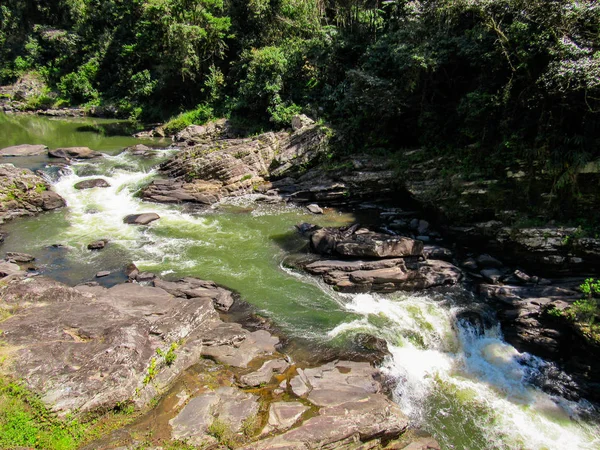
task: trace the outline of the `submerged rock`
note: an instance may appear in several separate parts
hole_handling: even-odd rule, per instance
[[[40,145],[22,144],[23,145],[18,145],[4,148],[0,150],[0,156],[8,157],[27,156],[34,156],[43,155],[47,153],[48,147],[44,145]]]
[[[74,185],[74,188],[78,190],[90,189],[98,187],[103,188],[110,187],[110,185],[106,180],[98,178],[99,179],[92,179],[86,180],[79,182]]]
[[[126,216],[123,220],[124,223],[129,224],[142,225],[146,225],[156,220],[160,219],[159,215],[155,213],[145,213],[141,214],[134,214]]]
[[[102,239],[89,243],[86,247],[90,250],[99,250],[104,249],[108,242],[108,240],[106,239]]]

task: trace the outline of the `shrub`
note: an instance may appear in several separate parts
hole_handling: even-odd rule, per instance
[[[205,104],[200,104],[196,109],[182,113],[168,121],[164,126],[164,130],[166,134],[171,135],[175,134],[190,125],[201,125],[214,118],[213,113],[213,109],[209,106]]]

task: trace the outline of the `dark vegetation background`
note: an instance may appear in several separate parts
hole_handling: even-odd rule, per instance
[[[49,88],[33,101],[33,107],[75,105],[110,106],[118,115],[144,121],[162,121],[174,116],[167,126],[169,132],[222,115],[266,128],[287,126],[292,115],[301,112],[330,123],[336,132],[337,154],[367,149],[392,156],[402,149],[421,147],[434,154],[457,154],[463,171],[492,174],[515,162],[552,177],[554,191],[576,196],[575,181],[580,168],[600,157],[600,6],[596,0],[426,0],[415,1],[315,0],[3,0],[0,9],[0,83],[8,84],[29,73],[42,78]]]

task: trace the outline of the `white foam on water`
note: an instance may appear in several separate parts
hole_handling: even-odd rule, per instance
[[[387,340],[391,356],[384,362],[382,370],[398,382],[393,396],[406,414],[416,423],[426,428],[434,421],[439,425],[429,429],[446,448],[566,449],[600,449],[600,432],[597,426],[585,423],[577,417],[586,407],[586,401],[574,402],[548,395],[527,382],[527,377],[535,367],[546,363],[539,358],[520,353],[504,341],[497,325],[480,335],[455,320],[456,309],[436,302],[425,296],[408,295],[397,299],[376,295],[360,294],[348,297],[347,309],[364,317],[340,325],[329,332],[330,337],[352,332],[368,332]],[[449,434],[461,432],[466,420],[473,422],[478,429],[478,440],[455,447]],[[435,398],[441,395],[460,406],[451,408]],[[440,420],[432,421],[435,416]]]

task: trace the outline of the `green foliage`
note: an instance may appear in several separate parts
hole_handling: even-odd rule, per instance
[[[171,366],[174,362],[175,361],[177,356],[175,352],[179,347],[180,344],[177,342],[173,342],[170,346],[168,350],[166,352],[160,349],[156,350],[157,354],[163,358],[165,363],[167,366]]]
[[[64,450],[77,448],[77,443],[84,438],[88,427],[75,420],[69,419],[62,421],[58,420],[45,406],[39,398],[20,385],[0,377],[0,448],[7,448],[24,447],[48,450]]]
[[[204,104],[202,105],[198,105],[194,110],[182,113],[168,121],[164,126],[164,130],[166,134],[171,135],[175,134],[190,125],[202,125],[214,118],[213,113],[213,109],[209,106]]]
[[[146,385],[150,383],[155,377],[158,373],[159,369],[157,367],[157,358],[152,358],[151,360],[145,376],[143,380],[143,384]]]

